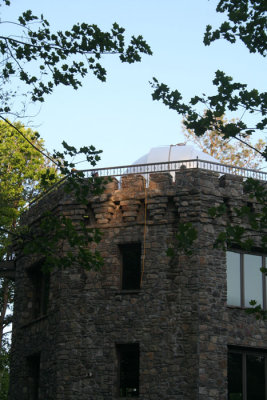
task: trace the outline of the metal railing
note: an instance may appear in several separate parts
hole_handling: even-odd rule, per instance
[[[181,168],[195,169],[199,168],[216,172],[220,174],[224,174],[237,175],[246,178],[253,178],[259,180],[267,181],[267,172],[223,164],[196,158],[196,159],[178,161],[174,161],[154,163],[119,166],[107,168],[100,168],[85,170],[81,171],[85,174],[85,177],[95,176],[106,177],[119,177],[132,174],[145,174],[167,172],[174,172]]]
[[[127,175],[141,174],[149,176],[152,173],[162,173],[166,172],[173,173],[181,168],[192,169],[202,169],[216,172],[222,175],[226,174],[239,176],[245,178],[251,178],[263,181],[267,181],[267,172],[263,172],[263,171],[228,165],[200,159],[196,158],[197,159],[174,161],[131,165],[110,167],[108,168],[100,168],[81,170],[78,172],[82,172],[86,178],[97,176],[102,177],[121,177]],[[32,201],[28,206],[30,206],[38,201],[38,200],[57,188],[64,182],[66,178],[64,178],[52,186],[45,192]]]

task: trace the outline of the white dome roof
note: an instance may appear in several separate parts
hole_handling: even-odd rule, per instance
[[[201,151],[196,149],[191,145],[179,144],[175,144],[177,145],[163,146],[151,148],[149,152],[134,162],[133,165],[140,164],[145,164],[165,162],[172,161],[180,161],[196,159],[204,160],[208,161],[217,162],[215,158]]]

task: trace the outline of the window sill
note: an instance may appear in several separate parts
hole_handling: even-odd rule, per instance
[[[21,325],[21,328],[29,327],[29,326],[39,322],[40,321],[47,319],[48,315],[49,314],[44,314],[46,315],[43,315],[32,320],[26,323]]]
[[[135,289],[131,290],[121,290],[117,292],[115,292],[115,295],[125,295],[130,294],[128,295],[135,294],[139,294],[141,290],[142,289]]]
[[[227,308],[231,309],[235,309],[244,310],[245,308],[240,306],[230,305],[227,304]]]
[[[245,311],[249,309],[253,309],[253,307],[251,306],[247,307],[249,306],[245,307],[232,305],[227,305],[227,308],[230,309],[244,310]],[[262,310],[266,310],[265,308]]]

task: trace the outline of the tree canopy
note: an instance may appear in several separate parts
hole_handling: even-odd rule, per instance
[[[254,145],[249,137],[246,138],[246,143],[234,141],[234,138],[224,139],[222,134],[217,132],[215,129],[206,131],[203,136],[196,136],[193,130],[188,129],[187,130],[183,123],[183,131],[186,141],[196,143],[199,148],[204,152],[211,155],[219,162],[224,164],[235,165],[239,167],[257,169],[263,165],[263,159],[260,153],[264,150],[266,143],[263,139],[259,139]],[[227,122],[225,118],[221,117],[220,118],[225,125]]]
[[[27,141],[23,138],[27,138],[36,147],[41,151],[44,151],[44,141],[38,137],[38,134],[30,129],[25,129],[21,123],[14,123],[15,127],[24,135],[24,137],[20,134],[7,123],[0,121],[0,152],[1,156],[0,163],[1,172],[0,183],[0,204],[1,208],[0,221],[0,254],[2,258],[7,251],[3,243],[10,238],[6,232],[16,228],[20,214],[23,210],[23,207],[33,199],[42,189],[42,181],[45,186],[53,184],[60,177],[57,177],[55,166],[39,152]]]

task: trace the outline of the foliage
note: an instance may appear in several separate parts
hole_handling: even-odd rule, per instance
[[[75,24],[71,29],[64,32],[60,31],[55,33],[51,31],[49,22],[42,16],[38,17],[28,10],[19,17],[17,22],[7,22],[18,32],[0,36],[0,51],[2,55],[2,60],[0,64],[1,72],[0,97],[2,101],[2,107],[0,107],[0,117],[18,133],[20,138],[19,146],[22,159],[25,151],[31,154],[36,151],[52,162],[41,171],[37,166],[29,167],[40,171],[39,175],[35,177],[37,188],[31,182],[31,198],[37,195],[39,189],[48,188],[56,177],[57,173],[65,178],[65,188],[69,191],[74,190],[78,201],[85,201],[86,194],[90,191],[100,191],[100,181],[95,179],[93,183],[89,180],[85,180],[82,172],[74,171],[75,163],[69,159],[79,155],[84,155],[85,160],[94,166],[99,159],[100,151],[96,150],[94,146],[84,146],[78,150],[63,141],[63,151],[56,151],[50,156],[39,142],[36,145],[37,136],[28,137],[20,125],[11,122],[4,117],[5,114],[17,114],[16,110],[11,108],[12,96],[19,94],[7,92],[7,85],[17,80],[22,83],[22,90],[23,96],[30,95],[30,100],[34,102],[43,102],[45,94],[51,94],[57,85],[65,85],[77,89],[82,83],[82,79],[91,71],[101,81],[106,81],[106,71],[99,61],[104,54],[113,55],[117,54],[122,62],[132,63],[141,61],[141,54],[152,54],[151,49],[140,35],[136,37],[132,36],[129,44],[125,45],[124,29],[114,22],[110,32],[103,32],[98,26],[85,23]],[[21,178],[13,172],[11,182],[8,177],[5,190],[1,192],[0,203],[2,215],[0,239],[2,243],[11,235],[21,236],[14,226],[7,236],[5,218],[9,220],[18,216],[23,205],[30,200],[29,195],[28,178],[22,174]],[[32,150],[25,150],[21,144],[23,140],[32,146]],[[15,143],[9,144],[5,136],[6,150],[10,144],[11,148]],[[5,168],[1,167],[1,174],[7,176]],[[26,164],[25,166],[26,175],[31,173]],[[10,5],[10,1],[0,0],[3,4]],[[10,168],[14,160],[12,158],[6,168]],[[13,187],[17,195],[13,197]],[[20,192],[16,191],[18,187],[22,188]],[[24,92],[25,84],[28,89]]]
[[[72,171],[75,165],[73,161],[68,161],[66,157],[72,158],[76,155],[84,154],[87,160],[94,166],[99,159],[99,152],[93,146],[83,147],[79,151],[63,142],[64,150],[61,152],[57,151],[50,157],[54,162],[47,161],[41,153],[36,151],[25,138],[31,141],[40,151],[44,151],[44,144],[37,134],[29,129],[27,130],[19,123],[14,124],[14,129],[8,123],[0,122],[1,139],[0,143],[1,161],[1,175],[0,186],[1,190],[0,239],[0,255],[2,260],[8,254],[10,243],[15,239],[17,248],[21,248],[24,253],[41,256],[47,258],[43,265],[49,265],[49,268],[71,265],[75,261],[87,268],[94,267],[98,269],[102,262],[100,255],[96,252],[92,253],[88,250],[88,243],[94,241],[99,242],[101,234],[87,228],[85,224],[81,224],[78,230],[71,220],[51,213],[44,214],[39,227],[40,235],[35,234],[37,230],[26,225],[20,226],[20,215],[23,211],[25,206],[39,194],[41,194],[62,177],[64,182],[64,190],[75,194],[77,201],[85,203],[89,192],[96,194],[101,192],[104,182],[99,178],[84,179],[84,172]],[[58,246],[64,242],[69,243],[70,249],[65,256],[58,257]]]
[[[0,399],[7,399],[9,382],[9,367],[10,345],[10,332],[8,330],[12,321],[12,308],[14,296],[14,283],[8,279],[4,278],[0,278],[0,342]]]
[[[2,77],[0,89],[0,95],[3,105],[0,109],[0,117],[18,133],[22,139],[32,146],[31,152],[35,150],[48,159],[54,166],[48,165],[35,180],[38,184],[38,189],[49,187],[56,176],[55,171],[65,179],[64,188],[68,191],[74,191],[78,201],[86,202],[86,195],[90,192],[99,192],[104,183],[99,179],[85,180],[83,173],[75,170],[74,157],[82,154],[93,167],[99,159],[100,151],[96,150],[94,146],[84,146],[78,150],[63,141],[63,151],[56,151],[50,156],[41,145],[35,143],[36,137],[28,137],[18,125],[12,123],[3,116],[7,113],[17,114],[10,106],[12,96],[6,92],[6,85],[16,79],[23,84],[22,91],[27,86],[29,92],[23,94],[29,94],[32,102],[43,102],[45,95],[53,92],[55,86],[60,85],[70,86],[75,89],[82,85],[81,81],[91,70],[100,81],[106,81],[106,71],[99,61],[104,54],[117,54],[122,62],[132,63],[141,61],[141,54],[152,54],[151,49],[140,35],[136,37],[132,36],[129,44],[125,45],[124,29],[114,22],[110,32],[103,32],[99,27],[85,23],[77,23],[70,29],[64,32],[60,31],[55,33],[51,31],[49,23],[43,16],[37,17],[29,9],[19,17],[17,22],[7,22],[18,32],[0,36],[0,44]],[[20,212],[22,204],[29,201],[24,192],[28,185],[26,176],[19,177],[14,173],[13,186],[21,186],[21,192],[13,196],[13,191],[4,190],[1,194],[0,203],[3,218],[16,218]],[[22,236],[15,226],[8,230],[3,220],[1,224],[2,241],[14,235],[21,240]],[[69,223],[63,223],[66,229],[65,236],[70,242],[70,234]],[[56,237],[54,228],[51,223],[52,237]],[[32,186],[32,194],[37,195],[36,187]],[[2,0],[2,4],[10,5],[10,1]],[[3,177],[7,173],[3,169]],[[23,147],[20,152],[25,153]],[[48,221],[47,214],[44,220]],[[61,231],[58,236],[63,236]],[[60,226],[56,222],[54,226]],[[48,216],[50,221],[52,216]]]
[[[242,83],[234,82],[232,77],[226,75],[223,71],[217,70],[212,84],[217,88],[217,94],[209,96],[204,93],[202,96],[196,96],[192,97],[188,104],[183,103],[181,93],[177,90],[171,91],[167,84],[159,83],[155,77],[150,84],[154,90],[152,94],[153,100],[160,100],[171,109],[182,115],[186,118],[185,123],[186,128],[193,131],[196,136],[202,136],[208,131],[215,130],[225,139],[234,138],[239,141],[246,144],[245,139],[252,135],[256,131],[262,131],[266,128],[267,122],[267,92],[260,93],[257,89],[248,90],[246,84]],[[258,51],[261,55],[265,55],[267,47],[266,33],[267,19],[265,13],[267,9],[265,3],[260,0],[220,0],[217,7],[217,12],[228,12],[228,17],[229,21],[224,22],[219,29],[211,34],[211,27],[207,26],[204,42],[207,46],[213,41],[220,38],[221,35],[232,43],[236,42],[236,37],[241,38],[249,50],[253,52]],[[235,121],[231,121],[224,124],[222,119],[227,111],[233,112],[239,110],[243,111],[242,117]],[[254,115],[258,120],[253,128],[249,127],[242,119],[246,112]],[[267,161],[267,145],[263,151],[255,150]],[[201,113],[199,111],[199,106],[203,106],[206,111]],[[230,25],[231,21],[235,25]]]
[[[19,216],[22,211],[24,206],[32,200],[40,191],[43,185],[48,186],[54,183],[58,178],[54,166],[43,157],[41,153],[36,151],[18,132],[7,123],[0,121],[0,146],[1,162],[0,191],[0,244],[0,256],[1,258],[6,254],[7,250],[3,244],[10,239],[10,235],[8,236],[6,232],[16,228]],[[25,129],[21,123],[15,123],[14,126],[29,140],[42,151],[44,148],[44,142],[39,137],[37,133],[29,129]]]
[[[220,13],[224,13],[227,12],[228,21],[224,21],[219,28],[212,32],[212,25],[207,25],[204,40],[204,44],[209,45],[214,41],[221,37],[227,40],[231,43],[235,43],[237,38],[241,40],[252,53],[258,52],[260,54],[264,56],[266,55],[266,46],[267,38],[266,34],[267,24],[266,14],[267,8],[266,2],[259,0],[220,0],[217,6],[216,11]]]
[[[104,67],[98,61],[106,54],[112,55],[117,54],[123,63],[132,63],[141,61],[141,54],[152,54],[151,50],[141,35],[132,37],[129,44],[125,44],[125,29],[114,23],[110,32],[104,32],[96,25],[90,25],[86,23],[78,23],[65,32],[59,31],[55,33],[51,31],[49,22],[42,16],[38,17],[30,10],[26,10],[12,26],[16,33],[0,36],[0,51],[3,57],[1,64],[2,87],[16,77],[28,87],[31,100],[43,102],[45,94],[51,94],[57,85],[70,86],[76,90],[82,85],[81,80],[91,71],[100,81],[105,81],[107,73]],[[0,112],[10,112],[9,98],[5,98],[5,104],[0,108]],[[5,2],[8,6],[10,2]]]
[[[261,320],[267,320],[267,310],[264,310],[260,304],[256,304],[258,303],[254,300],[252,300],[248,303],[251,305],[251,308],[247,308],[246,310],[247,314],[253,314],[257,320],[263,319]]]
[[[33,147],[29,153],[37,151],[51,162],[35,179],[37,188],[31,182],[32,194],[36,196],[40,189],[48,188],[56,177],[60,175],[64,180],[64,189],[68,191],[74,191],[77,201],[85,202],[88,193],[99,193],[103,187],[103,181],[99,179],[85,179],[83,173],[75,170],[74,157],[82,154],[93,167],[99,159],[100,152],[92,146],[84,146],[78,150],[63,141],[63,151],[56,151],[50,156],[39,143],[35,143],[36,137],[28,137],[20,126],[12,123],[3,116],[8,113],[17,115],[17,111],[11,108],[11,100],[15,93],[7,93],[8,84],[18,81],[22,84],[21,90],[24,96],[29,95],[32,102],[43,102],[45,94],[51,94],[57,85],[65,85],[77,89],[82,83],[82,79],[91,71],[101,81],[106,81],[106,71],[99,61],[104,54],[118,55],[122,62],[132,63],[141,61],[141,54],[152,54],[151,49],[140,35],[136,37],[132,36],[129,44],[125,44],[124,29],[114,22],[110,32],[103,32],[98,26],[85,23],[77,23],[70,29],[64,32],[60,31],[55,33],[51,31],[49,22],[42,16],[38,17],[28,10],[19,17],[17,22],[0,22],[12,26],[13,34],[0,35],[0,51],[2,55],[1,67],[2,73],[0,92],[2,103],[0,110],[0,117],[19,134],[20,139],[25,141]],[[2,243],[11,236],[16,237],[19,241],[33,239],[33,235],[24,227],[22,232],[14,225],[8,227],[5,218],[9,221],[17,218],[21,210],[22,204],[31,200],[24,194],[29,191],[27,177],[22,174],[21,178],[14,174],[10,183],[12,188],[20,187],[21,191],[14,196],[13,191],[7,188],[1,192],[0,204],[3,217],[0,226]],[[63,237],[70,242],[77,240],[77,248],[82,252],[80,244],[81,236],[75,238],[74,227],[70,228],[70,221],[60,220],[65,228],[64,235],[59,221],[55,221],[56,216],[44,215],[44,220],[47,225],[50,220],[51,235],[54,239]],[[79,229],[85,235],[83,240],[89,236],[98,241],[98,236],[86,231],[84,226]],[[2,4],[10,5],[10,0],[2,0]],[[20,154],[24,153],[25,149],[21,147]],[[91,265],[91,255],[87,254]],[[58,235],[55,231],[56,226],[59,230]],[[7,176],[5,169],[2,176]],[[85,259],[85,254],[79,254]],[[25,93],[25,84],[28,89]],[[38,246],[33,246],[37,251]]]
[[[41,255],[44,260],[42,267],[44,271],[66,268],[76,264],[85,269],[98,269],[102,266],[103,262],[101,255],[96,249],[94,251],[88,248],[88,245],[93,243],[97,244],[101,239],[101,235],[100,230],[88,228],[83,220],[79,224],[75,224],[67,217],[59,215],[55,215],[49,211],[43,214],[38,226],[26,227],[20,234],[20,238],[23,254],[28,255]]]
[[[9,378],[9,361],[10,355],[9,350],[10,350],[9,346],[10,346],[8,342],[7,344],[0,349],[0,398],[3,400],[8,398]]]
[[[253,150],[253,146],[261,153],[266,145],[265,141],[261,139],[258,140],[256,144],[252,144],[250,137],[246,138],[246,144],[241,142],[236,142],[233,138],[227,139],[223,139],[222,134],[218,133],[215,129],[206,131],[202,136],[196,136],[191,129],[186,129],[183,124],[183,132],[187,141],[191,141],[197,144],[202,151],[214,157],[220,163],[234,165],[241,167],[256,169],[262,164],[262,159],[261,155]],[[224,124],[228,123],[224,117],[220,117],[220,118]]]
[[[179,223],[176,234],[175,235],[175,243],[174,247],[168,248],[167,253],[168,257],[174,257],[177,252],[179,253],[183,253],[187,255],[192,255],[193,253],[193,244],[195,240],[196,240],[198,236],[197,231],[193,226],[192,223]]]
[[[241,207],[235,207],[234,210],[235,215],[243,221],[247,222],[255,233],[260,232],[261,234],[261,248],[263,252],[267,252],[267,235],[264,231],[267,225],[267,205],[266,201],[267,195],[266,185],[258,181],[248,177],[243,186],[243,189],[250,199],[255,200],[260,207],[260,211],[255,211],[254,208],[248,205],[244,205]],[[220,233],[216,239],[215,244],[214,242],[215,247],[220,247],[226,250],[227,248],[236,247],[249,251],[253,250],[254,242],[250,235],[248,238],[246,235],[246,229],[240,225],[235,225],[228,223],[225,230]],[[221,217],[227,213],[227,208],[224,204],[217,207],[213,207],[209,209],[209,215],[214,218]],[[262,271],[267,275],[267,269]]]
[[[250,136],[256,131],[263,131],[267,125],[267,92],[260,93],[255,89],[248,91],[245,84],[233,83],[233,79],[223,72],[218,70],[215,74],[215,78],[212,83],[217,87],[217,94],[212,96],[204,95],[191,97],[189,104],[182,103],[182,94],[177,90],[171,91],[167,85],[159,83],[157,79],[153,78],[151,85],[154,89],[152,96],[153,100],[160,100],[171,109],[182,115],[186,118],[184,122],[185,127],[193,132],[197,136],[202,136],[208,131],[216,130],[224,139],[234,138],[243,143],[247,144],[245,139]],[[241,108],[258,117],[258,121],[253,129],[240,119],[235,122],[231,121],[224,124],[222,119],[227,111],[236,111]],[[264,150],[260,151],[255,148],[253,149],[267,161],[267,145]],[[197,111],[196,105],[203,105],[204,108],[202,114]]]

